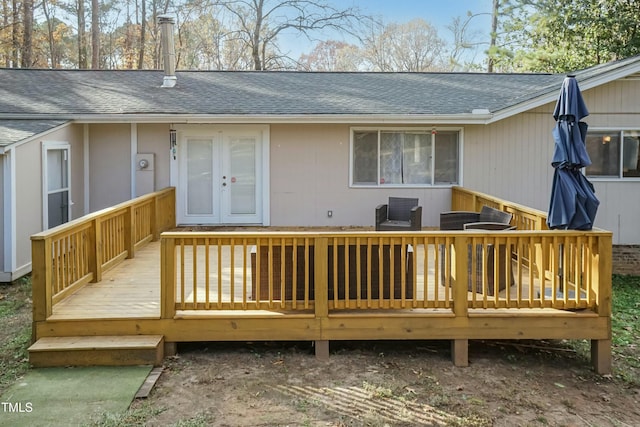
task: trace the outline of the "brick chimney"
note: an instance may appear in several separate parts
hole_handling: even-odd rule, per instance
[[[177,78],[175,72],[175,59],[176,61],[174,38],[174,29],[175,21],[173,17],[164,15],[158,17],[158,22],[160,27],[161,37],[161,45],[164,67],[165,74],[163,81],[162,87],[171,88],[175,86],[177,82]]]

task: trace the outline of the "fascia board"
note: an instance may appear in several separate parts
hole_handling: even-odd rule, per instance
[[[640,72],[640,59],[633,62],[610,71],[599,74],[592,77],[580,78],[580,72],[576,73],[581,91],[585,91]],[[499,121],[543,105],[557,101],[558,96],[560,89],[560,85],[551,92],[537,97],[522,103],[495,112],[492,118],[487,124]]]
[[[4,153],[22,145],[38,139],[42,138],[51,133],[59,130],[72,124],[71,119],[65,123],[49,129],[43,132],[32,135],[32,136],[16,142],[8,144],[4,146],[0,147],[0,155],[4,154]],[[35,116],[29,118],[36,120]],[[56,120],[60,120],[60,118],[56,118]],[[6,119],[8,117],[2,117]],[[40,119],[39,117],[36,119]]]
[[[102,123],[160,123],[193,124],[197,123],[228,124],[242,123],[251,124],[264,124],[285,123],[298,124],[311,123],[334,124],[351,124],[355,123],[374,124],[486,124],[494,115],[490,113],[484,114],[470,114],[434,115],[421,114],[411,115],[385,115],[381,114],[369,115],[274,115],[204,115],[155,114],[109,115],[80,115],[72,117],[73,123],[81,124]],[[32,115],[21,119],[59,119],[61,117]]]

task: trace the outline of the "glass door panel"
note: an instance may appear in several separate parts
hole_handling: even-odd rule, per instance
[[[186,183],[186,216],[191,217],[196,221],[201,222],[210,222],[217,216],[216,189],[216,183],[217,169],[215,165],[215,160],[217,156],[215,155],[216,145],[214,140],[209,138],[192,138],[186,140],[186,157],[185,161]]]

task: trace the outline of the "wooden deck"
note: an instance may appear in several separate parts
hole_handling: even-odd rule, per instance
[[[136,252],[135,258],[125,260],[103,275],[102,281],[98,283],[89,283],[54,306],[49,321],[99,319],[160,319],[161,314],[160,275],[160,242],[156,241],[148,244]],[[444,288],[435,277],[435,265],[429,266],[424,276],[424,247],[420,246],[414,251],[417,260],[416,289],[416,299],[421,300],[432,300],[436,298],[444,302],[447,294]],[[229,302],[231,298],[230,287],[231,273],[229,267],[223,273],[221,300]],[[238,279],[234,287],[234,294],[240,296],[244,294],[251,300],[251,271],[248,271],[246,288]],[[206,290],[203,282],[199,282],[195,293],[192,287],[184,300],[193,300],[195,294],[198,302],[202,303],[206,302]],[[517,301],[518,295],[515,282],[508,289],[504,289],[496,296],[500,299],[505,299],[508,291],[510,300]],[[186,275],[193,274],[193,253],[187,250],[184,262]],[[235,258],[235,278],[242,277],[243,272],[242,259],[238,249]],[[529,270],[524,268],[521,293],[529,294]],[[209,300],[215,305],[218,295],[218,288],[214,285],[209,291]],[[468,301],[481,300],[483,296],[468,291],[467,295]],[[209,249],[209,259],[217,259],[217,248],[213,247]],[[534,285],[536,296],[540,291],[541,281],[534,277]],[[188,310],[180,310],[180,317],[199,315]],[[205,267],[201,256],[196,270],[204,271]],[[434,260],[435,254],[432,248],[426,259]],[[226,253],[222,265],[229,265],[228,253]],[[545,280],[546,288],[550,289],[551,281]],[[512,271],[516,266],[515,261],[512,265]],[[552,309],[547,313],[559,312]],[[207,314],[200,312],[199,317]],[[214,283],[217,277],[213,275]]]
[[[160,243],[156,241],[148,244],[138,251],[135,258],[126,260],[104,274],[101,282],[89,283],[54,306],[53,313],[48,319],[52,321],[61,320],[108,319],[160,319]]]
[[[548,231],[543,228],[544,219],[539,212],[462,189],[453,190],[452,207],[456,210],[477,210],[484,204],[512,212],[518,231],[449,231],[427,230],[401,233],[368,231],[313,229],[299,231],[235,229],[228,231],[175,231],[174,194],[170,188],[33,236],[34,341],[49,337],[162,337],[166,353],[171,354],[177,342],[282,340],[315,341],[317,357],[328,357],[330,340],[446,339],[452,342],[452,360],[456,366],[468,365],[467,349],[468,339],[589,339],[592,343],[592,362],[597,373],[611,371],[611,233],[602,231]],[[86,360],[124,360],[124,357],[94,356]],[[41,353],[38,360],[48,360]]]

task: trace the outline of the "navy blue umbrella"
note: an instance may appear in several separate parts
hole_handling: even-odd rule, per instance
[[[555,168],[547,223],[550,229],[571,229],[588,230],[592,228],[599,203],[594,191],[593,186],[582,173],[581,169],[592,164],[586,149],[585,141],[588,125],[580,120],[589,114],[583,99],[575,77],[569,75],[563,82],[553,115],[556,123],[553,133],[555,144],[552,166]]]

